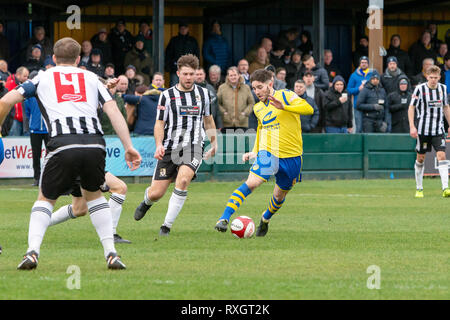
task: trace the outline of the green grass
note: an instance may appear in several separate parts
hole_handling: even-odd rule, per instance
[[[0,186],[0,243],[3,247],[3,253],[0,257],[0,299],[277,299],[450,299],[450,199],[442,199],[439,179],[426,179],[425,184],[425,199],[414,199],[414,180],[381,180],[305,181],[295,187],[282,208],[272,220],[268,234],[265,238],[235,239],[228,233],[218,233],[213,228],[230,194],[242,182],[222,183],[193,183],[189,189],[188,199],[168,238],[158,238],[159,228],[164,219],[170,192],[154,206],[146,217],[137,223],[133,218],[134,209],[143,198],[144,185],[130,185],[118,230],[123,237],[132,240],[133,244],[115,246],[129,269],[122,271],[108,271],[103,257],[103,250],[88,216],[49,228],[44,239],[38,269],[31,272],[18,271],[16,268],[27,248],[27,237],[30,209],[36,197],[36,188]],[[268,202],[274,184],[270,182],[264,185],[248,198],[237,215],[249,215],[257,223]],[[65,272],[71,264],[81,268],[81,290],[67,290],[66,282],[70,275]],[[377,265],[381,270],[381,290],[367,289],[367,267]],[[69,203],[70,197],[61,197],[56,207]]]

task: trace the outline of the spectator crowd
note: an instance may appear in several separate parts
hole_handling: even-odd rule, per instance
[[[431,23],[407,52],[401,49],[401,37],[397,34],[392,35],[384,62],[384,71],[370,68],[368,49],[370,39],[366,36],[361,36],[352,57],[354,72],[346,80],[333,58],[333,51],[327,48],[323,53],[323,66],[313,54],[314,44],[310,33],[305,30],[300,33],[295,27],[283,31],[276,37],[264,36],[233,66],[230,45],[222,33],[220,21],[214,21],[202,47],[199,47],[197,39],[189,34],[189,23],[180,21],[178,35],[171,38],[165,50],[165,70],[169,75],[170,87],[177,83],[177,60],[184,54],[202,55],[204,64],[195,74],[195,84],[208,89],[211,97],[212,113],[217,126],[223,133],[230,130],[256,128],[258,124],[253,112],[253,106],[258,100],[251,89],[250,74],[256,70],[264,68],[272,72],[275,90],[288,89],[307,101],[314,109],[314,115],[300,117],[302,129],[304,133],[409,133],[409,128],[407,112],[414,86],[426,82],[425,71],[430,65],[438,65],[442,71],[441,80],[450,92],[450,54],[448,50],[450,36],[443,41],[437,38],[437,26]],[[118,84],[110,90],[132,132],[137,135],[152,135],[159,97],[164,88],[164,74],[156,71],[153,65],[152,34],[149,23],[144,20],[140,21],[138,34],[133,35],[128,31],[124,20],[119,20],[111,30],[101,28],[91,39],[83,41],[79,67],[93,72],[106,83],[110,78],[118,78]],[[26,47],[26,58],[14,74],[8,72],[9,47],[4,32],[4,24],[0,21],[0,96],[42,71],[55,66],[52,57],[53,43],[47,36],[43,27],[36,27]],[[36,101],[26,101],[22,104],[16,104],[1,129],[2,136],[17,136],[30,135],[36,145],[46,140],[46,129]],[[107,117],[102,116],[99,109],[104,134],[115,134]]]

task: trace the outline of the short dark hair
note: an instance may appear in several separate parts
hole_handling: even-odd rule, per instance
[[[180,57],[177,62],[177,67],[179,71],[183,66],[193,68],[191,69],[197,70],[199,66],[199,60],[195,55],[191,54],[187,54]]]
[[[308,70],[304,72],[303,76],[314,76],[313,72],[312,72],[309,70]]]
[[[156,75],[160,75],[164,80],[164,74],[161,72],[155,72],[152,77],[152,81],[154,79]]]
[[[302,56],[302,59],[301,57],[302,62],[306,62],[307,61],[311,58],[313,57],[313,56],[309,54],[306,54]]]
[[[258,69],[251,74],[250,78],[250,82],[257,81],[265,83],[265,82],[270,81],[273,79],[273,76],[271,72],[267,70],[263,69]]]

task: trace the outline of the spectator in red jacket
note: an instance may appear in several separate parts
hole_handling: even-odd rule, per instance
[[[24,135],[23,120],[24,122],[22,102],[15,105],[15,113],[13,123],[9,132],[9,136],[20,136]],[[27,68],[23,67],[19,67],[16,72],[16,73],[8,77],[5,87],[10,91],[28,79],[29,72]]]

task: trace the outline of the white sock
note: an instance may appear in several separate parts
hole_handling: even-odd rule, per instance
[[[76,217],[73,213],[72,209],[72,205],[67,205],[60,208],[56,211],[52,213],[50,226],[52,226],[66,221],[70,219],[75,219]]]
[[[29,227],[28,240],[28,247],[27,252],[35,250],[35,252],[40,253],[40,247],[42,243],[45,233],[47,229],[50,224],[53,207],[52,204],[46,201],[36,201],[33,206],[31,211]]]
[[[169,201],[168,210],[165,218],[164,225],[169,228],[171,228],[175,220],[182,208],[187,197],[187,191],[178,190],[175,187],[171,197]]]
[[[448,188],[448,183],[449,177],[448,179],[449,169],[449,163],[450,161],[445,160],[443,161],[439,161],[438,164],[439,173],[441,178],[442,186],[443,191],[444,189]]]
[[[108,202],[109,204],[112,216],[113,234],[117,234],[117,226],[121,215],[123,202],[125,201],[126,195],[116,193],[112,193]]]
[[[105,259],[110,252],[116,253],[113,236],[112,225],[112,217],[110,209],[108,203],[103,196],[87,203],[91,220],[96,230],[101,242],[104,249],[104,253]]]
[[[148,192],[151,187],[147,187],[149,188],[146,188],[144,198],[145,205],[146,204],[150,206],[154,204],[154,203],[158,201],[152,201],[152,200],[148,198]]]
[[[415,164],[415,169],[416,185],[418,190],[422,190],[423,188],[423,181],[424,167],[424,163],[420,163],[416,161]]]

